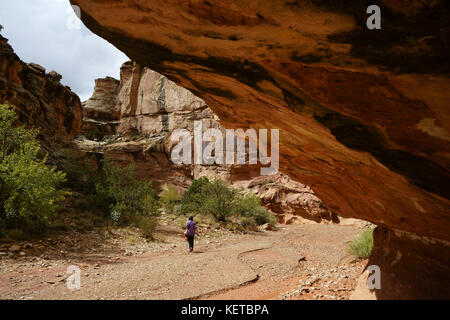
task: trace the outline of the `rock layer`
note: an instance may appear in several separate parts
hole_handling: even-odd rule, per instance
[[[174,144],[170,138],[175,129],[186,129],[193,135],[194,121],[201,121],[204,130],[211,128],[219,129],[225,137],[225,129],[218,123],[218,119],[203,101],[187,90],[177,85],[160,74],[133,62],[125,62],[121,68],[121,81],[110,78],[97,79],[94,93],[90,99],[82,104],[84,117],[82,134],[90,138],[98,138],[99,143],[79,139],[79,146],[86,151],[104,154],[117,163],[126,164],[132,162],[136,163],[138,178],[151,180],[156,188],[160,189],[170,183],[181,189],[186,189],[193,179],[204,177],[222,180],[256,194],[262,198],[264,204],[275,214],[281,223],[292,223],[308,221],[320,222],[324,220],[338,222],[310,188],[300,183],[295,182],[285,175],[279,174],[261,177],[259,166],[227,165],[176,165],[169,159]]]
[[[113,4],[81,0],[71,1],[82,8],[82,19],[89,28],[115,45],[140,64],[162,73],[203,99],[220,118],[225,127],[239,128],[254,124],[260,128],[280,128],[281,140],[280,154],[283,171],[292,177],[309,185],[332,210],[344,216],[357,217],[398,229],[449,240],[449,153],[450,149],[448,112],[444,94],[449,85],[445,63],[441,69],[429,61],[446,61],[443,49],[445,42],[441,42],[449,5],[443,1],[423,2],[411,1],[400,7],[389,1],[383,1],[384,23],[382,31],[371,31],[365,28],[365,1],[342,4],[329,1],[274,1],[257,5],[252,1],[232,1],[214,4],[202,1],[168,1],[162,9],[154,0],[136,6],[131,0]],[[423,22],[428,28],[410,33],[414,21]],[[433,12],[440,18],[428,23]],[[415,92],[422,82],[427,88]],[[408,42],[402,36],[410,32]]]
[[[382,12],[382,30],[366,29],[366,9],[372,1],[331,1],[327,0],[283,1],[232,0],[225,2],[167,0],[162,8],[158,1],[139,2],[128,0],[116,2],[72,0],[81,10],[81,18],[90,29],[115,45],[135,61],[161,73],[201,97],[220,118],[223,126],[233,128],[280,128],[280,164],[283,172],[311,187],[333,212],[345,216],[365,219],[390,230],[399,230],[446,241],[450,241],[450,172],[450,118],[448,103],[450,65],[448,61],[448,21],[450,17],[449,2],[444,0],[379,1]],[[435,284],[441,275],[437,272],[423,274],[410,284],[413,288],[417,282]],[[419,246],[414,241],[405,241],[404,245],[394,242],[387,250],[391,252]],[[427,264],[415,259],[408,262],[415,265],[412,269],[426,268]],[[433,243],[428,241],[423,252],[433,252]],[[418,290],[410,290],[412,297],[423,297]],[[376,247],[388,240],[388,234],[383,234],[384,240],[376,242]]]
[[[81,129],[81,133],[86,133],[94,131],[98,132],[103,135],[108,134],[113,134],[120,118],[120,114],[116,109],[117,101],[117,97],[119,90],[119,81],[111,77],[107,77],[102,79],[96,79],[93,95],[86,101],[82,103],[83,111],[83,124]]]
[[[7,39],[0,35],[0,103],[7,102],[15,106],[19,116],[19,120],[23,123],[27,123],[40,129],[40,135],[43,140],[52,139],[58,139],[67,140],[72,138],[77,135],[80,129],[82,121],[81,110],[81,103],[79,97],[67,87],[60,83],[62,76],[54,71],[47,73],[44,67],[34,63],[26,64],[15,54]]]

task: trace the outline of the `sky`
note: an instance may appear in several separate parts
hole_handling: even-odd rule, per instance
[[[87,100],[93,93],[95,79],[111,76],[119,80],[120,74],[120,66],[129,58],[108,42],[89,31],[77,17],[68,0],[0,0],[0,24],[4,28],[1,34],[8,39],[16,54],[25,62],[34,62],[46,68],[47,72],[54,70],[63,76],[62,83],[68,86],[80,96],[81,101]]]

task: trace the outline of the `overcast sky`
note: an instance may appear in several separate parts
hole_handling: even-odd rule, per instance
[[[0,23],[4,28],[1,34],[6,37],[18,56],[25,62],[34,62],[46,68],[47,72],[54,70],[63,76],[62,83],[68,86],[79,95],[82,101],[88,99],[93,91],[95,79],[107,76],[111,76],[119,79],[120,66],[129,58],[105,40],[97,36],[90,31],[79,21],[70,5],[69,0],[0,0]]]

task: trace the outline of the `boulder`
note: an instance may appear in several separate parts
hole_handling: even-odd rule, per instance
[[[46,73],[46,69],[40,65],[35,63],[28,63],[29,68],[39,73],[44,74]]]
[[[62,75],[58,73],[55,71],[50,71],[48,74],[48,76],[52,79],[57,82],[60,82],[62,79]]]
[[[259,230],[264,231],[269,231],[273,229],[273,225],[269,223],[265,223],[267,224],[264,224],[258,227]]]

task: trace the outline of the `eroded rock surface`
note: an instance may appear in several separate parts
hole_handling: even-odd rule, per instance
[[[449,2],[444,0],[426,1],[380,1],[382,13],[382,29],[375,31],[366,29],[366,9],[371,1],[283,1],[279,0],[262,2],[235,0],[224,2],[168,0],[162,6],[156,1],[137,2],[129,0],[118,2],[71,0],[73,4],[80,5],[82,21],[93,31],[115,45],[135,61],[161,73],[201,97],[220,118],[223,126],[231,128],[280,128],[280,156],[282,172],[310,186],[332,211],[340,215],[365,219],[389,229],[406,231],[423,236],[450,241],[449,169],[450,165],[450,117],[448,102],[450,84],[448,55],[449,47],[448,38]],[[434,272],[421,275],[420,281],[435,284],[440,275]],[[427,243],[425,252],[433,252],[433,243]],[[413,260],[417,268],[427,267],[418,260]],[[388,250],[403,250],[394,243]],[[419,291],[413,291],[413,296],[420,297]],[[418,244],[410,241],[412,248]]]
[[[331,213],[309,187],[297,182],[282,174],[267,176],[260,176],[259,166],[231,165],[175,165],[169,158],[174,145],[170,135],[177,129],[186,129],[193,135],[194,121],[201,121],[204,130],[211,128],[219,129],[225,135],[225,129],[219,124],[218,119],[203,101],[184,88],[177,85],[162,75],[156,72],[132,62],[125,62],[121,69],[121,81],[111,78],[97,79],[93,95],[89,100],[83,103],[84,120],[82,134],[91,137],[93,132],[97,132],[98,138],[106,137],[97,142],[78,140],[78,144],[84,151],[104,154],[117,163],[125,164],[132,162],[137,163],[137,173],[140,178],[151,180],[155,187],[159,189],[170,183],[181,189],[186,189],[193,179],[204,177],[211,179],[220,179],[258,195],[262,198],[263,202],[278,218],[281,223],[321,222],[323,218],[328,221],[339,222]]]
[[[81,133],[85,133],[94,131],[98,131],[102,135],[114,133],[120,117],[120,114],[116,108],[120,82],[112,77],[107,77],[102,79],[96,79],[93,95],[86,101],[82,103],[83,111],[83,123]]]
[[[89,28],[115,45],[140,64],[162,73],[203,99],[220,118],[223,126],[237,128],[252,125],[262,128],[281,128],[281,165],[284,172],[310,186],[331,209],[342,215],[362,218],[380,224],[449,240],[448,155],[450,150],[448,111],[445,93],[449,87],[447,63],[438,68],[434,61],[446,61],[443,38],[449,6],[443,1],[424,2],[412,1],[398,5],[391,1],[383,1],[384,20],[382,32],[366,30],[364,1],[341,4],[330,1],[273,1],[262,4],[249,1],[232,1],[217,3],[198,1],[168,1],[163,8],[154,0],[137,5],[132,1],[112,3],[77,0],[72,2],[82,8],[82,19]],[[412,24],[421,23],[426,28],[416,28],[411,32]]]
[[[336,215],[331,213],[327,207],[323,203],[315,194],[311,188],[299,182],[294,181],[284,174],[278,173],[278,174],[266,176],[260,176],[253,179],[246,184],[244,188],[252,190],[256,194],[261,197],[263,204],[269,208],[272,212],[276,213],[281,223],[290,224],[297,222],[311,221],[320,222],[323,220],[331,222],[339,223],[339,219]]]
[[[22,123],[27,123],[40,129],[40,135],[44,140],[49,139],[58,139],[67,140],[76,136],[80,129],[82,123],[81,108],[81,103],[79,97],[67,87],[60,83],[62,76],[53,70],[46,74],[46,69],[37,64],[33,63],[26,64],[15,54],[7,39],[0,35],[0,103],[7,102],[15,106]]]

